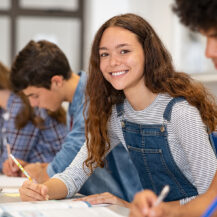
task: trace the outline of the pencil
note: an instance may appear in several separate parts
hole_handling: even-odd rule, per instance
[[[10,156],[11,158],[20,169],[27,178],[31,181],[32,181],[32,179],[27,172],[27,170],[26,172],[22,166],[12,154],[10,154]]]
[[[170,189],[168,185],[164,186],[164,187],[161,192],[154,204],[154,206],[157,206],[158,205],[162,202],[169,192]]]

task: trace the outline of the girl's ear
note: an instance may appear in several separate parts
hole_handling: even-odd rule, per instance
[[[57,88],[62,87],[63,83],[63,77],[59,75],[56,75],[52,77],[51,80],[51,88],[54,87],[52,88],[57,87],[59,87]]]

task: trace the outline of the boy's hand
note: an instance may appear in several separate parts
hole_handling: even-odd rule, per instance
[[[22,173],[18,166],[15,164],[13,160],[9,158],[10,159],[5,160],[5,162],[3,164],[2,170],[3,174],[7,175],[8,176],[12,176],[17,177],[22,175]],[[17,159],[19,162],[23,167],[27,165],[28,164],[27,162],[20,159]]]

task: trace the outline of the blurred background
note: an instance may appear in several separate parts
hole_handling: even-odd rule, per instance
[[[30,39],[37,40],[45,39],[55,43],[62,49],[69,59],[71,67],[75,72],[81,69],[86,71],[88,66],[88,61],[92,42],[95,33],[102,23],[113,16],[122,13],[135,13],[146,19],[153,27],[158,34],[173,57],[175,68],[179,71],[183,71],[189,73],[196,79],[202,81],[217,97],[217,73],[211,61],[205,58],[205,39],[198,34],[192,32],[179,23],[178,17],[172,13],[171,6],[174,0],[0,0],[0,61],[9,66],[10,66],[17,52],[25,46]]]

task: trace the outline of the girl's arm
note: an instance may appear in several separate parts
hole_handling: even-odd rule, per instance
[[[55,199],[60,199],[68,197],[72,197],[80,188],[87,179],[89,176],[89,170],[84,171],[83,167],[83,163],[87,156],[87,152],[86,143],[85,143],[80,150],[75,158],[70,165],[68,166],[64,172],[57,174],[52,178],[43,184],[38,184],[34,182],[27,181],[21,186],[20,191],[21,199],[25,201]]]

